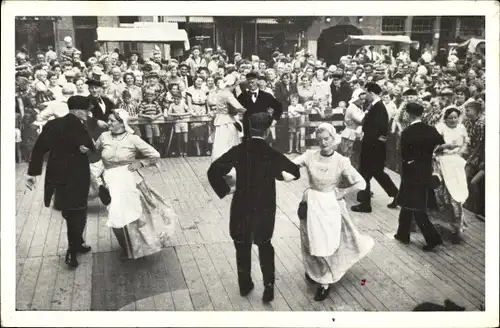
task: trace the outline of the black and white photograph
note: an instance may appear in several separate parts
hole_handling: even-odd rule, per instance
[[[132,2],[8,1],[2,3],[2,326],[97,326],[344,327],[478,327],[499,326],[498,275],[499,4],[494,1],[379,1]]]

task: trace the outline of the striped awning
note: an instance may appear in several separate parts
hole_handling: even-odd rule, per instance
[[[173,23],[186,22],[186,17],[184,16],[159,16],[163,18],[163,22],[171,22]]]
[[[277,20],[273,18],[257,18],[256,21],[257,24],[278,24]]]
[[[192,23],[212,23],[214,22],[214,18],[211,16],[189,16],[189,22]]]

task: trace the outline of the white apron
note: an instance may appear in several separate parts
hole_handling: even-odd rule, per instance
[[[128,170],[128,165],[118,167],[105,170],[104,177],[110,192],[111,202],[108,207],[108,217],[107,226],[113,228],[121,228],[139,219],[142,215],[141,191],[136,186],[144,179],[136,172],[132,172]]]
[[[468,189],[465,171],[466,162],[463,158],[458,155],[443,155],[437,157],[439,164],[440,168],[442,177],[444,180],[447,189],[454,200],[460,203],[464,203],[468,197]]]
[[[310,254],[319,257],[326,257],[335,253],[339,247],[341,238],[342,218],[342,214],[346,212],[344,201],[337,201],[335,191],[325,192],[307,189],[304,196],[307,202],[307,230],[309,241]]]

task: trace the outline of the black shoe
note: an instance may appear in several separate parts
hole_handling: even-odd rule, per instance
[[[66,253],[65,262],[69,267],[75,268],[79,265],[77,261],[77,253],[74,251],[69,251],[69,249]]]
[[[410,244],[410,240],[407,240],[400,237],[396,234],[395,233],[394,238],[402,243],[407,245]]]
[[[423,250],[427,252],[430,252],[431,251],[436,247],[442,244],[442,241],[439,242],[434,244],[428,244],[424,246],[423,245]]]
[[[76,251],[83,254],[87,253],[91,251],[91,246],[90,246],[83,244],[76,250]]]
[[[101,201],[104,205],[109,205],[111,201],[111,197],[108,189],[102,185],[100,185],[99,188],[99,197]]]
[[[318,287],[318,288],[314,298],[315,301],[321,301],[325,300],[328,296],[330,291],[330,287],[329,286],[326,290],[323,286],[322,286]]]
[[[266,286],[264,290],[263,296],[262,298],[263,302],[270,302],[274,300],[274,286],[272,285],[268,286]]]
[[[310,283],[314,283],[313,284],[317,282],[313,280],[307,273],[306,271],[305,276],[306,280]]]
[[[352,206],[351,209],[352,211],[357,212],[366,213],[370,213],[372,212],[372,208],[371,205],[365,204],[357,204],[359,205]]]
[[[451,242],[454,244],[460,244],[462,240],[460,236],[458,235],[460,234],[455,233],[453,234],[452,234],[451,238]]]
[[[240,287],[240,295],[244,297],[248,295],[254,288],[254,284],[253,282],[249,282],[251,283],[246,286],[242,287]]]
[[[396,199],[395,197],[391,203],[386,206],[391,209],[396,209],[398,206],[396,200]]]

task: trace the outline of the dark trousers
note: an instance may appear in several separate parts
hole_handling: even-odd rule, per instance
[[[360,172],[366,182],[366,189],[361,193],[360,202],[366,204],[371,204],[371,195],[370,197],[371,190],[371,186],[370,181],[373,177],[376,180],[388,195],[390,197],[396,197],[398,193],[398,189],[388,175],[384,172],[383,168],[376,170],[369,168],[364,168],[362,164]]]
[[[405,241],[409,241],[410,237],[411,227],[412,221],[416,222],[423,235],[425,240],[428,245],[434,245],[438,244],[442,242],[442,238],[441,236],[429,219],[427,212],[421,211],[416,211],[402,208],[399,215],[399,224],[397,234],[400,239]]]
[[[81,246],[84,242],[83,235],[87,219],[86,207],[85,209],[79,209],[63,210],[62,213],[63,218],[66,220],[67,229],[68,249],[72,250]]]
[[[234,243],[236,251],[236,257],[238,276],[238,281],[240,289],[248,286],[252,280],[251,277],[251,261],[252,243],[240,242],[235,241]],[[274,249],[270,241],[258,245],[259,253],[259,260],[262,273],[264,286],[274,285],[275,279]]]

